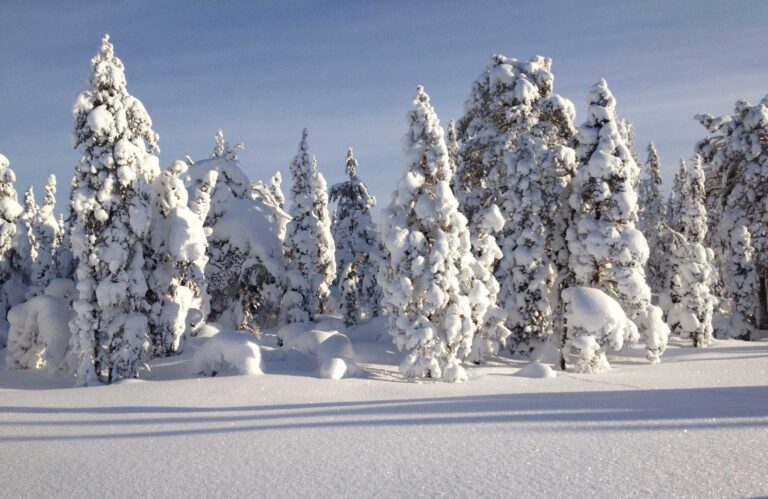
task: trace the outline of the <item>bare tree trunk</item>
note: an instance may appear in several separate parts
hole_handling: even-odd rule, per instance
[[[762,271],[759,278],[759,305],[757,317],[757,327],[764,330],[768,328],[768,272]]]

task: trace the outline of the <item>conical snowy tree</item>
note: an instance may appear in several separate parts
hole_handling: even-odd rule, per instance
[[[8,310],[12,307],[24,301],[24,297],[26,289],[23,279],[23,256],[19,251],[18,241],[22,238],[26,239],[22,217],[25,212],[19,203],[14,185],[16,178],[7,158],[0,153],[0,321],[5,321]]]
[[[383,213],[382,236],[386,252],[386,264],[382,271],[383,305],[388,313],[390,330],[397,348],[408,353],[400,368],[401,373],[409,378],[420,377],[441,378],[448,381],[460,381],[467,378],[459,359],[470,350],[476,326],[472,318],[473,306],[470,298],[461,288],[474,286],[461,282],[474,279],[470,241],[466,218],[458,210],[458,203],[450,187],[451,174],[444,132],[423,88],[419,86],[408,117],[409,129],[403,139],[406,169],[389,206]]]
[[[336,267],[339,271],[337,282],[341,292],[340,307],[346,325],[350,326],[357,323],[360,319],[378,316],[381,296],[376,278],[378,273],[381,250],[376,225],[373,223],[370,210],[375,206],[376,200],[368,191],[366,186],[357,175],[358,166],[351,147],[347,153],[345,168],[349,180],[332,186],[330,192],[330,201],[335,204],[332,219],[331,231],[335,244]]]
[[[149,315],[148,292],[144,248],[149,246],[149,232],[152,215],[152,182],[160,171],[156,157],[158,136],[152,129],[152,122],[143,105],[127,91],[123,64],[115,55],[109,36],[104,35],[97,55],[92,60],[88,88],[78,96],[73,108],[74,144],[83,153],[76,170],[75,186],[70,207],[74,217],[71,229],[71,246],[78,265],[76,277],[79,296],[74,305],[76,315],[71,324],[72,334],[71,349],[77,357],[77,365],[73,366],[80,384],[91,384],[101,380],[109,382],[138,375],[148,343]]]
[[[449,163],[451,170],[452,180],[457,171],[460,153],[460,147],[458,141],[458,132],[456,126],[455,121],[451,120],[449,124],[447,135],[447,143]]]
[[[54,175],[49,175],[46,185],[43,204],[38,208],[32,228],[32,237],[35,247],[31,271],[31,280],[29,296],[36,296],[42,294],[46,287],[56,275],[56,260],[62,237],[60,223],[55,214],[56,179]]]
[[[661,311],[651,304],[651,291],[645,280],[643,268],[648,257],[648,246],[643,234],[633,226],[637,210],[637,197],[631,181],[636,175],[637,166],[621,135],[615,113],[616,102],[605,81],[601,80],[591,88],[586,122],[579,128],[577,155],[579,167],[571,185],[570,206],[574,213],[574,223],[568,228],[567,239],[570,255],[569,266],[575,286],[598,288],[619,303],[628,317],[635,322],[645,338],[647,357],[653,362],[658,362],[666,347],[668,328],[661,320]],[[595,356],[603,356],[603,351],[596,351]]]
[[[650,254],[646,266],[647,279],[653,293],[660,293],[663,288],[664,274],[664,262],[667,256],[662,243],[663,239],[662,235],[666,218],[666,208],[661,190],[662,181],[660,160],[653,142],[648,145],[646,162],[642,172],[638,188],[638,228],[645,236],[650,250]]]
[[[327,184],[318,170],[315,158],[309,154],[307,139],[307,130],[304,129],[298,152],[290,166],[292,178],[292,203],[288,213],[293,217],[287,228],[285,240],[285,255],[287,262],[289,289],[284,298],[283,305],[283,317],[286,322],[306,322],[319,313],[323,313],[327,311],[330,288],[336,273],[333,239],[330,232],[330,219],[328,213],[328,203]]]
[[[282,176],[280,171],[276,171],[270,179],[270,183],[268,187],[269,191],[275,200],[279,208],[283,209],[285,202],[285,197],[282,191]]]
[[[705,347],[711,344],[713,340],[712,316],[716,300],[710,291],[714,281],[711,262],[713,253],[703,245],[707,230],[707,221],[705,203],[705,179],[700,157],[698,154],[688,169],[682,170],[680,201],[678,216],[681,231],[672,233],[669,255],[667,254],[669,270],[666,281],[666,289],[662,296],[661,304],[667,314],[667,321],[673,333],[692,340],[695,347]]]
[[[710,136],[699,144],[699,150],[703,152],[709,164],[712,176],[719,179],[718,188],[715,192],[721,208],[717,218],[717,239],[721,257],[721,272],[731,304],[731,334],[747,339],[751,338],[754,329],[768,329],[768,180],[768,95],[755,106],[743,101],[737,101],[733,115],[716,119],[709,116],[702,116],[698,118],[707,128]]]
[[[681,159],[678,170],[673,179],[672,188],[667,199],[666,214],[666,223],[671,229],[678,232],[681,230],[679,214],[683,200],[682,195],[684,188],[684,180],[687,176],[687,165],[685,161]]]
[[[24,213],[21,218],[21,231],[15,244],[22,259],[21,269],[22,273],[22,281],[28,288],[26,296],[30,296],[31,277],[33,262],[37,257],[38,244],[33,233],[33,228],[38,215],[39,207],[35,199],[34,190],[31,185],[24,193],[23,200]]]

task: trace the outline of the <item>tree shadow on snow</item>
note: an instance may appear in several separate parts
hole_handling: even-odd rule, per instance
[[[0,408],[0,442],[22,442],[177,437],[213,434],[286,430],[342,429],[357,427],[399,427],[433,425],[447,426],[492,424],[509,430],[520,429],[546,431],[620,431],[709,430],[724,428],[768,428],[768,387],[713,388],[507,394],[420,399],[247,406],[239,407],[175,407],[133,406],[72,408],[7,406]],[[28,419],[17,421],[7,420],[13,415],[24,415]],[[67,419],[73,415],[95,416],[83,419]],[[33,430],[28,435],[20,434],[25,428]],[[68,433],[86,427],[88,432]],[[44,418],[30,421],[29,416]],[[51,434],[39,434],[49,428]],[[12,428],[13,435],[6,434]]]

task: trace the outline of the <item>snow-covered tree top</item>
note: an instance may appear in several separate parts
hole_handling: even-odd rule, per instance
[[[241,150],[245,147],[243,143],[238,143],[234,145],[230,145],[225,139],[222,129],[218,129],[215,135],[215,145],[210,157],[213,158],[224,158],[238,162],[238,158],[235,151]]]
[[[347,153],[346,162],[345,166],[345,170],[348,176],[352,179],[356,177],[357,175],[358,164],[353,154],[353,147],[349,147]]]
[[[159,152],[158,142],[160,137],[152,128],[152,122],[141,101],[129,94],[127,90],[123,62],[115,55],[113,46],[109,41],[109,35],[104,35],[98,52],[91,62],[91,72],[87,82],[88,88],[77,97],[72,112],[75,128],[73,146],[77,147],[84,143],[86,147],[108,143],[117,144],[122,138],[138,146],[137,141],[142,140],[149,153],[154,154]],[[128,152],[126,143],[115,154]]]
[[[403,149],[406,156],[406,171],[417,172],[427,178],[432,178],[431,182],[450,180],[451,172],[448,160],[448,153],[444,138],[444,132],[430,103],[430,99],[423,86],[419,85],[413,103],[413,109],[408,115],[409,129],[403,139]]]

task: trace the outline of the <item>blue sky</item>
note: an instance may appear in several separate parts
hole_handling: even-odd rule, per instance
[[[739,97],[755,103],[768,91],[768,33],[768,2],[467,2],[284,2],[160,2],[16,2],[0,0],[0,151],[9,158],[18,178],[18,191],[33,183],[39,193],[48,172],[59,176],[60,200],[66,200],[69,180],[79,156],[70,146],[72,101],[83,88],[102,33],[110,32],[117,54],[125,63],[129,91],[143,101],[160,136],[162,166],[187,154],[197,159],[209,155],[215,130],[222,127],[228,140],[247,144],[240,156],[244,170],[253,178],[265,179],[278,168],[286,175],[304,126],[309,129],[310,148],[330,183],[342,180],[346,147],[354,145],[362,176],[383,206],[404,168],[399,146],[415,85],[424,84],[444,125],[460,116],[471,85],[494,52],[524,60],[537,53],[554,59],[555,91],[576,103],[578,124],[583,119],[587,90],[598,78],[606,78],[618,101],[619,114],[635,123],[642,159],[646,142],[654,139],[662,157],[665,180],[669,182],[680,157],[689,157],[703,130],[692,118],[695,113],[728,114]]]

